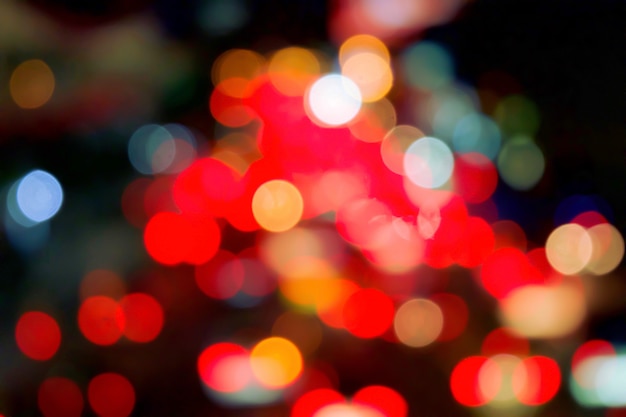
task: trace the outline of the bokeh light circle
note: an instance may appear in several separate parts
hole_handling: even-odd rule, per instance
[[[23,314],[18,321],[15,330],[15,336],[16,342],[20,350],[27,356],[32,359],[40,361],[48,360],[53,357],[59,348],[61,341],[61,332],[56,320],[49,315],[45,313],[37,311],[30,311]]]
[[[314,122],[327,126],[336,126],[343,125],[355,118],[361,108],[362,102],[362,97],[359,88],[355,82],[345,76],[336,74],[330,74],[317,79],[307,92],[307,107]]]
[[[417,140],[410,145],[407,150],[404,157],[403,164],[405,174],[413,184],[426,188],[438,188],[445,184],[450,178],[452,174],[454,166],[454,159],[450,148],[441,140],[431,137],[426,136]]]
[[[271,388],[282,388],[291,384],[300,376],[303,368],[303,362],[301,354],[299,350],[295,344],[289,340],[281,337],[269,337],[261,341],[253,347],[250,353],[250,358],[253,374],[262,385]]]
[[[18,207],[27,218],[35,222],[40,222],[45,221],[53,217],[59,210],[63,201],[63,191],[58,180],[48,172],[40,170],[34,170],[24,176],[18,185],[16,194]]]
[[[136,399],[134,387],[124,376],[111,372],[98,374],[89,382],[87,396],[92,409],[99,417],[126,417],[130,416],[134,408]]]
[[[261,185],[256,191],[252,199],[252,210],[254,217],[261,227],[272,232],[284,232],[294,227],[300,220],[302,216],[304,205],[302,196],[297,188],[289,182],[284,180],[271,180]]]

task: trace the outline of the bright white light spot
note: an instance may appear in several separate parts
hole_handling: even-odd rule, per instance
[[[63,192],[60,184],[56,178],[47,172],[40,170],[34,170],[23,177],[17,188],[17,204],[22,213],[29,219],[35,222],[42,222],[48,220],[56,214],[62,205],[63,197]]]
[[[423,137],[412,143],[407,150],[405,154],[403,163],[406,176],[416,185],[426,188],[436,188],[445,184],[449,179],[452,173],[454,165],[454,159],[451,151],[445,143],[438,139],[431,137]]]
[[[353,119],[358,113],[361,107],[362,101],[362,97],[358,87],[350,78],[337,74],[331,74],[319,78],[311,87],[308,93],[307,103],[314,121],[324,125],[337,126],[347,123]]]

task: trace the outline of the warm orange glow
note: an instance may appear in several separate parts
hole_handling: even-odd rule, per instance
[[[562,337],[570,334],[578,328],[584,319],[587,311],[582,288],[575,282],[566,281],[559,285],[546,286],[536,285],[527,285],[513,290],[501,303],[501,315],[504,322],[515,334],[530,338],[553,338]]]
[[[250,354],[251,365],[253,373],[260,383],[265,386],[272,388],[281,388],[290,385],[300,376],[303,367],[303,363],[301,354],[297,347],[290,341],[281,337],[271,337],[263,340],[253,347]]]
[[[310,258],[298,258],[284,266],[284,273],[279,282],[280,290],[283,296],[293,303],[305,309],[318,310],[324,310],[335,303],[339,293],[340,289],[337,284],[337,276],[335,270],[326,260],[308,257]]]
[[[303,211],[303,200],[299,191],[294,185],[287,181],[283,180],[271,180],[259,186],[254,195],[252,201],[252,211],[255,219],[263,229],[273,232],[283,232],[292,228],[300,221]]]
[[[289,47],[280,50],[272,55],[268,68],[268,75],[272,84],[282,93],[288,96],[293,96],[304,95],[306,89],[319,75],[321,71],[320,63],[317,57],[310,51],[306,49],[298,47]]]
[[[41,60],[37,59],[33,59],[21,63],[12,73],[9,86],[11,95],[15,103],[20,107],[26,109],[34,109],[42,106],[50,100],[55,88],[55,78],[53,73],[49,66]]]
[[[211,79],[216,87],[221,84],[220,89],[227,95],[240,98],[245,96],[245,87],[240,83],[235,83],[231,85],[223,82],[228,79],[237,79],[245,81],[249,81],[261,74],[265,69],[265,61],[262,55],[250,50],[240,49],[232,49],[225,52],[216,59],[213,65],[211,73]]]
[[[356,54],[365,52],[372,53],[378,56],[388,63],[390,62],[390,54],[386,45],[379,39],[374,36],[364,34],[360,34],[351,37],[343,42],[339,51],[339,62],[342,67],[350,58]]]
[[[359,88],[364,102],[373,102],[382,98],[388,93],[392,86],[393,82],[393,74],[388,62],[376,54],[369,52],[362,52],[354,55],[348,58],[342,66],[342,74],[355,82]]]

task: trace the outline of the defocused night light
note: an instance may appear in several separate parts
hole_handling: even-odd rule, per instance
[[[361,389],[353,395],[352,402],[355,404],[359,404],[370,407],[377,410],[385,417],[406,417],[408,414],[408,405],[405,399],[396,391],[388,387],[380,385],[372,385]]]
[[[504,324],[510,328],[517,335],[529,338],[546,339],[564,337],[574,332],[582,324],[587,312],[586,303],[582,287],[574,282],[565,282],[559,285],[544,286],[536,285],[529,285],[517,288],[501,301],[501,318]]]
[[[307,87],[320,75],[321,67],[319,60],[315,54],[310,50],[298,47],[287,47],[276,52],[271,56],[267,71],[271,82],[276,88],[280,92],[288,96],[293,96],[304,95]]]
[[[63,191],[58,180],[48,172],[40,170],[33,170],[22,178],[17,186],[16,195],[17,204],[22,213],[30,220],[37,223],[48,220],[54,216],[59,210],[63,201]]]
[[[287,181],[283,180],[271,180],[261,185],[256,191],[252,199],[252,211],[257,222],[266,230],[273,232],[283,232],[288,230],[295,226],[301,219],[303,211],[303,202],[302,197],[299,191],[294,185]]]
[[[355,118],[361,108],[362,98],[359,88],[355,82],[344,76],[336,74],[330,74],[317,79],[307,92],[306,101],[306,107],[313,121],[324,126],[337,126],[346,124]]]
[[[81,417],[84,406],[84,401],[82,392],[76,383],[70,379],[62,377],[49,377],[43,381],[39,387],[37,401],[40,410],[44,417]]]
[[[137,172],[147,175],[151,175],[165,171],[173,163],[176,153],[176,144],[171,134],[168,130],[161,126],[153,124],[149,124],[141,127],[134,132],[129,141],[128,146],[128,156],[131,163]]]
[[[405,175],[416,185],[426,188],[437,188],[445,184],[451,177],[454,167],[454,159],[452,153],[446,144],[440,140],[432,137],[424,137],[417,140],[410,145],[407,150],[404,157],[403,163]]]
[[[451,83],[454,78],[454,72],[453,61],[448,51],[438,44],[430,41],[424,41],[411,46],[404,51],[402,55],[402,62],[404,74],[411,85],[424,90],[435,90]]]
[[[404,160],[405,154],[411,145],[417,140],[424,137],[424,133],[415,127],[408,125],[400,125],[394,127],[387,132],[380,145],[380,151],[382,159],[387,168],[397,174],[404,174]]]
[[[529,98],[519,95],[513,95],[505,98],[499,102],[495,110],[495,119],[503,133],[508,137],[520,135],[525,136],[533,136],[539,128],[540,118],[539,112],[535,104]]]
[[[473,407],[481,406],[491,401],[497,394],[496,389],[486,390],[482,390],[480,386],[480,373],[484,366],[494,366],[490,358],[483,356],[471,356],[463,359],[455,366],[450,377],[450,387],[455,400],[464,406]],[[496,364],[493,369],[500,370]],[[498,379],[502,376],[498,375]]]
[[[452,138],[452,145],[455,152],[462,153],[477,152],[484,155],[494,161],[500,149],[501,141],[501,134],[497,125],[492,119],[485,115],[480,113],[470,113],[461,118],[456,125]]]
[[[15,339],[18,347],[24,355],[34,360],[43,361],[51,359],[55,354],[59,348],[61,341],[61,332],[56,320],[49,315],[45,313],[37,311],[31,311],[23,314],[18,321],[15,330]]]
[[[342,75],[353,81],[358,87],[361,93],[363,102],[374,102],[381,99],[388,93],[392,86],[393,82],[393,74],[389,62],[375,53],[367,52],[361,52],[353,55],[346,59],[341,68]]]
[[[618,267],[624,257],[625,247],[624,240],[618,229],[613,225],[606,223],[591,226],[587,231],[593,246],[591,257],[585,267],[585,270],[590,272],[595,275],[602,275],[610,273]]]
[[[578,224],[570,223],[558,227],[552,231],[548,237],[545,245],[547,258],[553,268],[560,273],[567,275],[573,275],[582,271],[588,263],[592,256],[593,246],[591,238],[586,229]]]
[[[205,349],[198,358],[197,364],[197,368],[201,382],[211,389],[221,393],[232,393],[242,390],[251,383],[253,377],[248,352],[241,346],[234,343],[226,342],[221,342],[210,346]]]
[[[535,144],[533,140],[525,136],[516,136],[506,142],[500,151],[497,160],[497,164],[500,175],[503,181],[513,189],[522,191],[532,189],[541,179],[545,169],[545,158],[540,148]]]
[[[100,417],[126,417],[130,416],[135,405],[136,399],[134,387],[124,376],[111,372],[100,374],[94,377],[89,383],[87,391],[87,396],[92,410]]]
[[[120,300],[119,304],[124,314],[125,324],[123,329],[123,333],[125,337],[134,342],[141,343],[146,343],[155,339],[159,334],[163,326],[164,318],[163,310],[159,302],[150,295],[142,293],[133,293],[125,296]]]
[[[20,107],[26,109],[34,109],[42,106],[48,102],[52,96],[55,88],[55,78],[53,72],[46,63],[39,59],[32,59],[21,63],[12,73],[9,84],[11,96],[16,104]]]
[[[264,386],[271,388],[283,388],[295,382],[302,373],[303,366],[303,362],[301,354],[298,348],[290,340],[280,337],[271,337],[261,341],[253,347],[250,353],[250,358],[252,371],[257,380]]]
[[[343,308],[343,314],[344,324],[347,330],[354,335],[361,338],[373,338],[383,335],[392,325],[395,312],[393,303],[390,297],[380,290],[370,288],[358,290],[348,297]]]
[[[328,405],[320,409],[311,416],[313,417],[386,417],[385,415],[374,409],[368,406],[351,404],[331,404],[333,405]]]
[[[518,400],[524,404],[534,406],[543,404],[549,401],[555,396],[561,385],[561,374],[559,366],[554,359],[544,356],[530,356],[522,360],[517,366],[514,371],[513,378],[513,389]]]
[[[122,335],[124,330],[125,322],[124,312],[119,303],[112,298],[100,295],[90,297],[84,300],[81,305],[78,312],[78,327],[86,339],[95,344],[100,345],[111,345],[117,342]]]
[[[479,372],[479,384],[478,388],[481,395],[485,398],[490,398],[489,405],[499,407],[505,407],[510,406],[515,403],[515,395],[513,387],[512,378],[515,368],[522,361],[519,357],[508,354],[498,354],[491,357],[481,368]]]
[[[411,347],[424,347],[434,342],[438,337],[442,330],[444,322],[444,318],[440,307],[432,301],[425,299],[412,299],[402,304],[395,313],[394,324],[394,328],[397,338],[404,344]]]

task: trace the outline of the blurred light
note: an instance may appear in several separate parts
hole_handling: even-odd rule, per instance
[[[150,175],[163,172],[173,163],[176,152],[176,144],[171,134],[168,130],[161,126],[153,124],[149,124],[141,127],[134,132],[129,141],[128,146],[128,155],[131,163],[138,172],[146,175]]]
[[[571,376],[580,387],[587,389],[594,389],[593,382],[596,378],[591,376],[590,371],[596,372],[597,369],[589,366],[592,362],[587,360],[600,356],[604,356],[607,357],[616,355],[616,349],[611,343],[605,340],[589,340],[578,347],[572,356],[571,367]]]
[[[30,311],[21,315],[16,325],[15,332],[15,339],[18,347],[22,353],[31,359],[41,361],[49,360],[54,356],[60,347],[61,339],[61,331],[55,319],[45,313],[37,311]]]
[[[501,220],[494,222],[491,226],[495,236],[496,241],[495,244],[495,249],[508,248],[514,248],[520,251],[525,252],[527,248],[527,238],[524,230],[517,222],[510,220]]]
[[[507,385],[508,374],[512,373],[512,367],[521,360],[514,356],[506,354],[501,354],[489,358],[481,367],[478,373],[478,390],[482,398],[489,398],[488,404],[492,405],[510,401],[514,396],[509,383]]]
[[[118,274],[112,271],[103,269],[97,269],[89,272],[84,276],[80,284],[79,291],[79,297],[81,301],[93,296],[106,296],[115,299],[119,299],[123,297],[126,291],[126,284]]]
[[[81,390],[75,382],[67,378],[61,377],[49,377],[42,382],[38,389],[37,402],[40,410],[44,417],[81,417],[84,406],[84,400]]]
[[[290,417],[313,417],[317,411],[329,405],[338,404],[345,402],[345,398],[339,392],[326,388],[320,388],[308,392],[299,397],[292,406]]]
[[[454,151],[460,153],[465,153],[476,152],[482,154],[491,160],[495,160],[500,149],[501,141],[501,134],[497,125],[492,119],[485,115],[480,113],[469,113],[460,119],[456,125],[452,138],[452,143]]]
[[[250,358],[252,370],[254,375],[262,385],[271,388],[281,388],[290,385],[296,381],[302,373],[303,363],[301,354],[297,347],[290,340],[280,337],[271,337],[263,340],[256,344],[252,349],[250,353]]]
[[[316,80],[307,92],[305,108],[313,121],[324,126],[337,126],[346,124],[355,118],[361,109],[362,97],[359,88],[355,82],[344,76],[336,74],[328,74]]]
[[[614,218],[613,210],[607,201],[599,195],[584,195],[579,194],[575,195],[572,195],[562,200],[557,207],[554,213],[554,225],[560,225],[573,222],[576,217],[588,211],[594,211],[600,214],[606,219],[610,220]],[[585,227],[589,227],[592,225],[582,225]]]
[[[219,87],[224,94],[233,97],[241,98],[247,95],[247,83],[243,84],[243,90],[241,84],[234,84],[232,85],[222,82],[228,79],[240,79],[244,81],[249,81],[262,74],[265,69],[265,58],[258,53],[250,50],[240,49],[231,49],[220,55],[213,63],[211,74],[211,78],[214,86]]]
[[[311,417],[387,417],[369,406],[350,404],[330,404],[332,405],[327,405],[315,412]]]
[[[560,226],[553,230],[548,237],[545,245],[547,258],[553,268],[557,271],[565,275],[573,275],[582,271],[591,259],[593,247],[592,239],[586,229],[578,224],[572,223]]]
[[[98,374],[89,382],[87,396],[92,409],[99,417],[126,417],[130,416],[135,405],[135,391],[132,385],[124,376],[111,372]]]
[[[548,402],[555,396],[561,385],[561,373],[558,364],[551,358],[544,356],[532,356],[523,359],[517,366],[514,371],[513,378],[513,389],[519,401],[524,404],[534,406],[540,405]]]
[[[319,60],[314,53],[306,49],[298,47],[288,47],[275,52],[270,59],[268,70],[268,74],[270,81],[278,91],[288,96],[303,96],[307,88],[320,74],[321,68]]]
[[[487,356],[492,356],[500,354],[508,354],[520,356],[527,356],[530,351],[529,341],[512,333],[509,329],[502,327],[493,330],[485,337],[482,343],[481,350],[482,355]]]
[[[261,185],[256,191],[252,199],[252,211],[255,219],[263,229],[273,232],[283,232],[292,228],[300,221],[303,211],[303,200],[299,191],[294,185],[287,181],[283,180],[271,180]]]
[[[98,345],[111,345],[117,342],[122,335],[124,330],[125,322],[124,312],[120,305],[114,299],[104,296],[91,296],[84,300],[81,305],[78,312],[78,325],[81,332],[87,340]]]
[[[162,171],[166,173],[176,173],[180,172],[192,163],[197,154],[197,140],[193,132],[183,125],[175,123],[172,123],[161,126],[168,131],[173,139],[174,155],[170,164]],[[169,150],[170,144],[162,143],[154,154],[152,163],[155,165],[155,161],[160,161],[168,158],[160,154]]]
[[[294,259],[285,269],[285,271],[281,274],[279,284],[281,293],[286,299],[302,308],[321,311],[335,304],[340,293],[341,287],[337,280],[337,272],[333,266],[324,258],[303,257]]]
[[[389,296],[379,290],[371,288],[358,290],[350,295],[347,299],[343,308],[343,316],[344,324],[347,330],[354,335],[361,338],[374,338],[382,335],[392,326],[394,317],[394,306],[392,301]]]
[[[434,342],[439,336],[443,328],[444,318],[440,307],[432,301],[425,299],[412,299],[402,304],[395,313],[394,324],[395,333],[399,340],[404,344],[411,347],[424,347]]]
[[[388,60],[375,53],[369,52],[361,52],[354,54],[345,60],[341,68],[342,75],[353,81],[359,88],[363,102],[374,102],[383,98],[391,89],[393,82],[393,74]]]
[[[445,293],[439,293],[431,296],[429,299],[438,305],[443,315],[443,326],[440,333],[437,338],[437,341],[450,341],[460,336],[466,329],[469,319],[469,310],[465,301],[457,295]]]
[[[406,401],[399,393],[392,389],[381,385],[372,385],[361,389],[353,396],[352,400],[353,404],[359,404],[371,407],[377,410],[385,417],[406,417],[408,414],[408,405]]]
[[[503,181],[513,189],[523,191],[531,189],[539,182],[543,175],[545,167],[545,158],[541,150],[529,137],[523,136],[516,136],[505,143],[498,156],[497,164],[500,175]]]
[[[611,272],[617,268],[624,257],[625,247],[624,240],[619,230],[609,223],[602,223],[593,226],[586,230],[591,240],[593,249],[590,260],[585,267],[585,270],[590,272],[595,275],[603,275]]]
[[[572,219],[570,223],[575,223],[580,225],[586,228],[590,228],[597,225],[601,224],[608,223],[607,219],[603,215],[598,212],[594,210],[588,210],[590,211],[585,211],[577,215]]]
[[[146,212],[144,204],[144,197],[151,184],[153,184],[152,180],[145,177],[141,177],[129,183],[124,190],[121,199],[121,208],[127,222],[133,226],[139,228],[143,228],[149,219],[149,215]]]
[[[380,151],[382,159],[387,168],[393,172],[400,175],[404,174],[404,162],[405,154],[411,145],[416,141],[424,137],[424,133],[415,127],[407,125],[400,125],[394,127],[387,132],[380,145]]]
[[[47,172],[40,170],[34,170],[23,177],[18,184],[16,192],[16,198],[17,204],[23,215],[33,222],[41,222],[51,219],[59,210],[63,201],[63,191],[60,184],[56,178]]]
[[[209,216],[189,216],[168,212],[163,212],[157,214],[150,219],[144,231],[144,244],[149,255],[158,262],[167,265],[172,265],[184,262],[197,265],[207,262],[214,256],[218,249],[221,241],[221,230],[213,218]]]
[[[482,356],[471,356],[463,359],[454,367],[450,377],[450,386],[454,399],[464,406],[473,407],[481,406],[491,401],[497,394],[497,390],[482,390],[480,386],[480,373],[482,368],[488,366],[494,366],[492,359]]]
[[[125,337],[134,342],[141,343],[146,343],[155,339],[162,330],[164,318],[163,310],[160,303],[151,296],[143,293],[133,293],[125,296],[120,300],[119,304],[123,311],[125,322],[123,333]]]
[[[238,255],[238,261],[243,268],[243,279],[240,290],[232,297],[227,299],[228,304],[241,308],[249,308],[257,305],[262,301],[264,297],[273,293],[276,288],[277,284],[275,275],[270,272],[265,265],[256,258],[256,255],[247,255],[243,252]]]
[[[411,144],[404,155],[403,164],[405,175],[416,185],[426,188],[437,188],[445,184],[451,177],[454,167],[454,159],[452,153],[446,144],[438,139],[430,137],[424,137],[417,140]]]
[[[228,342],[222,342],[207,347],[201,354],[198,359],[197,366],[199,375],[202,382],[211,389],[223,393],[230,393],[240,391],[250,384],[253,377],[248,352],[242,347],[236,344]]]
[[[529,99],[520,95],[513,95],[505,98],[498,103],[495,112],[495,119],[506,137],[511,137],[519,135],[528,136],[533,136],[537,131],[539,126],[540,118],[538,110],[535,104]]]
[[[264,263],[279,274],[283,276],[289,276],[298,260],[304,258],[322,258],[329,259],[334,256],[337,261],[341,261],[342,243],[331,229],[295,227],[280,234],[269,234],[265,235],[259,245],[259,254]]]
[[[494,165],[487,157],[480,153],[475,152],[471,152],[456,156],[452,181],[455,191],[468,203],[476,204],[486,201],[494,192],[496,188],[498,180],[498,174]]]
[[[322,340],[322,329],[318,320],[314,317],[308,316],[291,311],[287,311],[277,318],[272,327],[272,335],[285,338],[293,342],[305,356],[314,352],[319,346]]]
[[[452,58],[448,51],[443,47],[436,43],[428,41],[423,41],[407,48],[402,55],[402,64],[405,77],[412,86],[425,90],[435,90],[450,84],[454,78],[454,66]]]
[[[343,67],[348,60],[354,56],[363,53],[371,53],[376,55],[388,64],[390,61],[390,54],[386,44],[374,36],[366,34],[359,34],[350,37],[342,43],[339,49],[338,58],[340,65]]]
[[[360,111],[349,125],[350,132],[356,137],[364,142],[372,143],[381,142],[389,131],[395,126],[397,119],[396,111],[394,105],[386,97],[371,103],[364,103]]]
[[[500,299],[508,296],[510,292],[523,285],[544,283],[544,279],[539,270],[533,267],[524,253],[516,248],[505,247],[497,250],[487,257],[484,262],[480,271],[480,275],[484,288],[493,296]]]
[[[52,96],[55,88],[55,78],[53,72],[46,63],[39,59],[32,59],[23,62],[14,70],[9,81],[10,93],[15,103],[20,107],[24,109],[34,109],[42,106],[48,102]]]
[[[254,111],[247,105],[246,105],[241,97],[233,97],[232,95],[247,97],[251,94],[249,81],[239,78],[229,78],[219,83],[212,92],[209,99],[209,106],[212,116],[222,125],[233,128],[242,127],[250,123],[255,117]],[[229,91],[228,95],[225,91]]]
[[[343,311],[345,304],[352,294],[359,290],[359,286],[351,280],[347,279],[336,279],[333,283],[333,292],[331,297],[326,296],[324,303],[320,303],[316,304],[318,316],[323,323],[332,328],[344,329],[346,328]]]
[[[582,360],[578,366],[578,370],[577,375],[571,374],[576,377],[576,381],[573,377],[570,382],[570,388],[575,399],[579,403],[588,407],[622,407],[626,406],[626,385],[624,380],[626,373],[626,357],[623,355],[614,355],[596,354]],[[581,384],[578,383],[578,379],[582,379]]]
[[[549,286],[529,285],[515,289],[501,302],[501,319],[515,334],[526,337],[543,339],[564,337],[572,333],[582,324],[587,312],[583,290],[579,285],[567,282],[561,284]]]
[[[214,257],[206,263],[196,266],[195,271],[195,277],[196,283],[203,293],[212,298],[221,300],[231,298],[237,294],[242,288],[244,279],[245,272],[242,264],[237,256],[226,250],[220,249]]]
[[[459,234],[459,242],[454,250],[453,257],[454,261],[461,266],[468,268],[473,268],[482,265],[489,256],[493,253],[495,242],[495,238],[492,230],[487,222],[480,217],[470,216],[465,223],[465,228]]]

